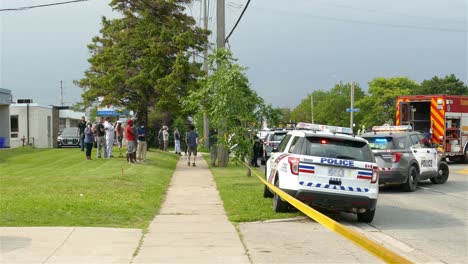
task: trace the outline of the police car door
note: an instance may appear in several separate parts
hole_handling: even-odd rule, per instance
[[[410,136],[411,140],[411,146],[410,148],[413,155],[417,162],[418,162],[420,170],[420,174],[425,174],[430,171],[430,169],[432,166],[432,159],[423,144],[421,140],[421,138],[419,138],[417,134],[415,134]]]
[[[437,161],[438,157],[436,149],[432,147],[432,146],[428,140],[422,135],[417,135],[418,138],[422,145],[423,150],[426,154],[426,159],[427,159],[425,163],[420,165],[427,168],[427,172],[431,173],[435,173],[437,170],[437,166],[438,162]]]

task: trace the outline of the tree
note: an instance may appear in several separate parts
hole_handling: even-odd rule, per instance
[[[299,105],[292,110],[291,115],[291,119],[295,122],[311,122],[312,116],[312,106],[311,104],[313,101],[314,110],[315,108],[314,112],[318,111],[315,109],[319,102],[323,101],[326,98],[327,92],[319,90],[317,91],[312,92],[312,94],[308,94],[306,98],[303,99]],[[317,123],[317,120],[315,120],[315,113],[314,115],[314,122]],[[312,102],[311,103],[311,98],[312,98]]]
[[[361,125],[363,125],[367,128],[377,125],[382,125],[386,123],[394,124],[394,121],[396,109],[396,100],[398,95],[409,95],[414,90],[418,89],[419,85],[414,81],[406,77],[385,78],[381,77],[380,78],[376,78],[369,82],[368,95],[362,98],[356,102],[356,107],[360,107],[360,111],[356,115],[361,121]]]
[[[424,80],[418,88],[413,90],[410,92],[415,95],[432,94],[437,94],[460,95],[468,95],[468,86],[466,85],[459,79],[453,74],[452,74],[444,77],[445,78],[440,78],[436,76],[429,80]]]
[[[325,124],[338,126],[349,127],[350,125],[350,114],[345,110],[350,107],[351,101],[351,83],[341,83],[336,84],[334,88],[330,90],[322,100],[318,101],[316,107],[314,103],[314,119],[315,123]],[[354,84],[354,97],[356,102],[365,96],[365,94],[362,90],[358,84]],[[359,123],[359,118],[356,116],[354,123]],[[314,97],[314,101],[316,100]]]
[[[208,66],[212,74],[199,79],[200,89],[192,91],[188,98],[184,103],[188,108],[197,112],[206,111],[212,127],[218,128],[218,145],[222,148],[218,152],[218,166],[226,166],[228,162],[227,156],[221,153],[226,153],[226,149],[231,148],[235,155],[242,160],[249,156],[252,150],[254,132],[261,128],[263,118],[268,118],[271,107],[264,104],[263,99],[256,94],[251,88],[245,73],[246,69],[235,63],[235,59],[230,51],[223,49],[219,49],[214,54],[209,56],[208,62]]]
[[[170,117],[182,114],[180,103],[190,90],[196,89],[197,78],[203,75],[199,63],[194,63],[191,59],[192,53],[202,51],[203,43],[207,41],[207,32],[197,27],[194,19],[185,14],[183,4],[189,3],[189,0],[174,0],[170,1],[150,0],[143,1],[113,0],[110,4],[114,10],[122,13],[122,17],[117,19],[102,18],[101,35],[93,38],[92,43],[87,46],[93,56],[88,60],[92,66],[85,72],[85,78],[75,82],[84,90],[82,97],[85,105],[91,105],[98,97],[103,97],[102,105],[111,105],[124,107],[137,113],[137,119],[147,122],[149,110],[157,110],[162,117]]]

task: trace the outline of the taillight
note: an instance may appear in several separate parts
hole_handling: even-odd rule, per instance
[[[373,172],[372,176],[371,183],[376,183],[378,181],[379,171],[378,167],[376,166],[373,167]]]
[[[291,173],[295,175],[298,175],[299,173],[299,158],[293,157],[288,157],[288,161],[290,166]]]
[[[401,158],[402,154],[403,153],[392,153],[392,162],[395,163],[399,162]]]

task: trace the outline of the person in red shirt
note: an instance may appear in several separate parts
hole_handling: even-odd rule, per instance
[[[126,157],[128,162],[131,163],[135,163],[136,161],[136,148],[135,135],[132,126],[133,126],[133,122],[130,118],[127,122],[127,125],[125,131],[127,143],[127,150]]]

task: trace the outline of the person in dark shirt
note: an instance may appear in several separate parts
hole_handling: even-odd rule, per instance
[[[177,127],[176,129],[175,127],[173,135],[174,137],[175,149],[175,153],[181,155],[180,144],[180,134]]]
[[[106,157],[107,157],[107,151],[106,144],[104,123],[104,119],[102,116],[99,118],[99,122],[98,122],[95,127],[96,129],[97,138],[96,136],[97,148],[97,157],[100,158],[101,158],[101,152],[103,148],[103,156]]]
[[[138,135],[137,152],[137,160],[139,160],[140,162],[144,161],[142,162],[146,161],[147,146],[146,137],[146,130],[144,124],[144,122],[142,122],[140,126],[137,130]]]
[[[212,128],[209,133],[209,145],[211,160],[211,165],[214,166],[215,166],[217,158],[217,134],[218,136],[217,130]]]
[[[259,167],[258,162],[258,160],[260,157],[263,149],[259,139],[257,138],[256,137],[253,147],[253,160],[252,158],[251,165],[254,167]]]
[[[87,126],[84,115],[82,116],[80,121],[78,125],[79,130],[80,142],[81,151],[84,151],[85,146],[84,142],[85,138],[85,129]]]
[[[188,147],[188,166],[190,166],[191,155],[193,154],[193,161],[192,166],[196,166],[197,147],[198,147],[199,136],[197,132],[194,131],[195,127],[192,125],[190,126],[190,130],[187,134],[186,141],[186,143]]]

